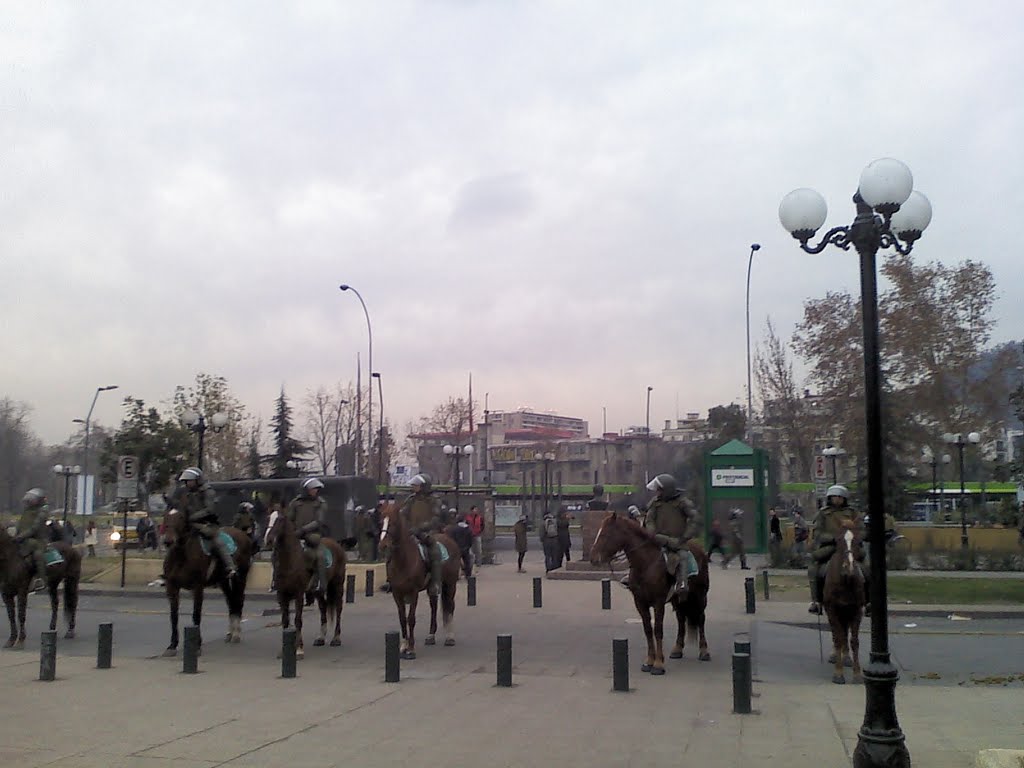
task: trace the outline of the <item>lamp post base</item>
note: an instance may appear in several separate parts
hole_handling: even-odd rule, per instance
[[[853,755],[853,768],[911,768],[911,759],[905,744],[905,737],[898,724],[895,706],[895,687],[899,676],[898,671],[889,661],[872,661],[863,667],[866,697],[865,720],[858,734],[858,743]]]

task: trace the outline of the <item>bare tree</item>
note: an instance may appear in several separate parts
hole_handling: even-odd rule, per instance
[[[204,436],[204,470],[211,479],[226,479],[239,478],[245,475],[248,463],[248,452],[245,408],[231,391],[226,378],[201,372],[196,375],[194,383],[190,387],[177,386],[171,403],[173,416],[178,419],[187,409],[206,415],[207,432]],[[211,417],[218,412],[226,413],[228,417],[227,425],[220,431],[215,431],[211,425]]]
[[[356,415],[356,392],[353,383],[343,384],[339,382],[331,388],[320,386],[313,390],[307,390],[303,403],[304,438],[311,446],[322,473],[339,472],[338,461],[338,447],[354,445],[357,430]]]

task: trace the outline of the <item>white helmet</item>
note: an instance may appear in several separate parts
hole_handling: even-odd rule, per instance
[[[829,487],[826,493],[826,498],[832,496],[837,496],[843,498],[844,500],[848,500],[849,496],[847,488],[841,485],[834,485]]]
[[[179,481],[186,481],[190,480],[201,481],[203,477],[202,470],[197,467],[189,467],[184,470],[178,478]]]
[[[302,491],[308,494],[315,490],[325,488],[323,483],[319,478],[313,477],[306,480],[302,483]]]

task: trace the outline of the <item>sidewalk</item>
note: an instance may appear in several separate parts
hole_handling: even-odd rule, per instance
[[[751,617],[744,612],[743,579],[753,571],[714,571],[707,628],[713,661],[698,663],[692,649],[661,678],[639,673],[644,638],[628,595],[616,585],[611,611],[600,610],[600,587],[592,582],[544,581],[544,608],[531,608],[532,577],[543,572],[537,560],[527,560],[528,574],[515,574],[515,563],[483,568],[478,580],[478,607],[466,607],[464,585],[460,583],[456,614],[458,646],[418,647],[419,659],[402,663],[400,684],[383,684],[383,631],[398,628],[393,601],[385,594],[345,607],[342,648],[310,648],[295,680],[280,680],[280,664],[272,658],[280,630],[249,626],[240,646],[205,644],[198,675],[182,675],[180,659],[118,657],[112,670],[96,670],[94,657],[59,655],[56,682],[38,683],[38,649],[0,654],[0,684],[8,694],[0,711],[0,766],[162,766],[166,768],[201,766],[393,766],[414,762],[427,765],[586,768],[609,766],[848,766],[864,711],[864,688],[855,685],[755,683],[755,715],[732,715],[730,655],[734,633],[750,630]],[[897,686],[897,709],[914,765],[936,768],[970,768],[979,749],[1024,747],[1020,688]],[[625,636],[630,640],[630,693],[611,693],[610,638]],[[495,634],[513,633],[513,688],[495,687]],[[758,601],[757,621],[807,619],[804,604]],[[427,625],[421,603],[419,632]]]

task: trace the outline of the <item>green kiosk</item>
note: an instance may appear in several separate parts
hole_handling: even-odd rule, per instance
[[[763,553],[767,551],[768,531],[766,498],[769,482],[768,458],[766,450],[751,447],[738,440],[732,440],[719,448],[705,454],[705,536],[709,530],[713,520],[718,520],[724,533],[729,534],[729,512],[736,507],[743,511],[743,539],[747,553]]]

